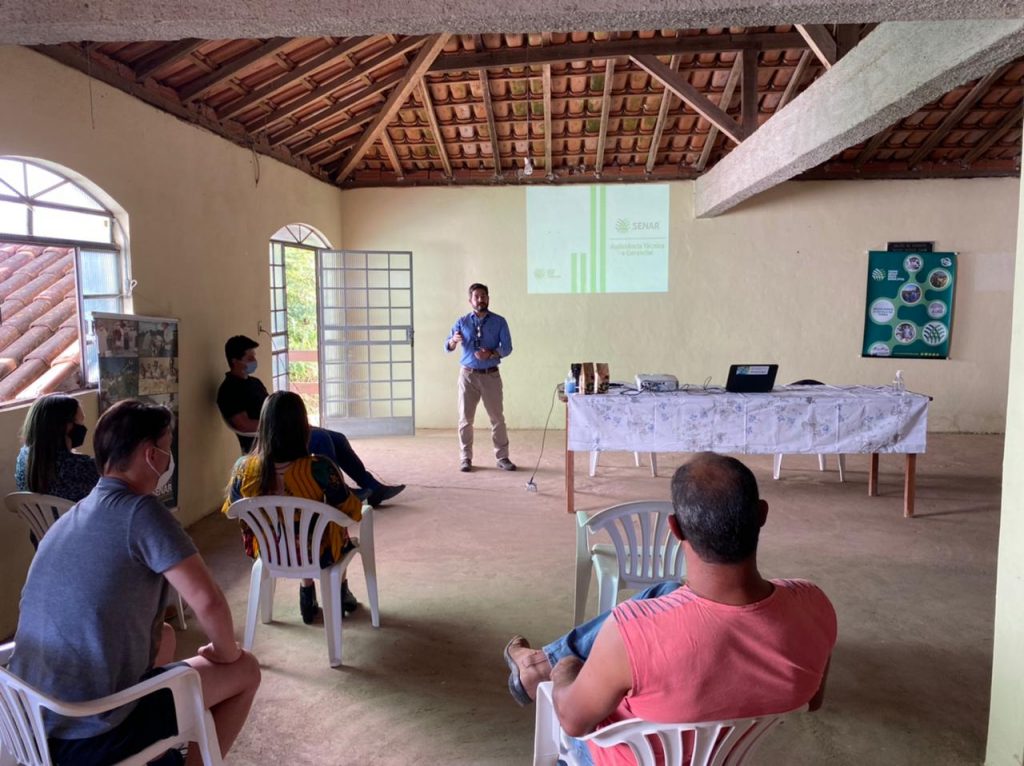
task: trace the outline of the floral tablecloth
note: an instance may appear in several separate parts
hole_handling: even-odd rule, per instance
[[[911,392],[898,392],[889,387],[846,386],[784,386],[763,394],[737,394],[718,389],[696,389],[665,393],[614,391],[600,395],[572,395],[568,397],[569,417],[568,450],[578,451],[696,452],[709,450],[724,453],[766,454],[833,453],[925,453],[929,397]]]

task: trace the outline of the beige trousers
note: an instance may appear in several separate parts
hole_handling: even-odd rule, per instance
[[[474,372],[461,367],[458,387],[459,435],[461,459],[472,460],[474,435],[474,419],[478,403],[482,400],[491,424],[491,434],[496,460],[509,457],[509,441],[503,411],[503,393],[501,377],[499,372],[488,373]]]

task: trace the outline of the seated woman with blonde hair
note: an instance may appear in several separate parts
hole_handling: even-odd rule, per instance
[[[270,395],[262,406],[256,440],[251,452],[236,461],[222,511],[226,513],[231,503],[243,498],[265,495],[286,495],[320,501],[337,508],[355,521],[361,520],[362,502],[346,487],[340,470],[330,458],[311,454],[309,449],[310,429],[306,409],[301,397],[292,392],[280,391]],[[345,528],[330,523],[323,537],[320,554],[320,567],[325,568],[338,561],[352,545]],[[304,624],[312,624],[319,610],[313,579],[304,579],[300,587],[300,610]],[[246,553],[254,559],[259,553],[253,532],[243,523],[242,528],[243,543]],[[359,607],[345,579],[342,590],[342,607],[345,615]]]

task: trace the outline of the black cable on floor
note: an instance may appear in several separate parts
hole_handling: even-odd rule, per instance
[[[534,479],[539,467],[543,455],[546,439],[546,435],[550,421],[550,417],[553,411],[554,404],[558,389],[557,383],[553,390],[552,398],[542,435],[542,442],[536,465],[531,475],[526,484],[528,491],[536,491],[536,486]]]

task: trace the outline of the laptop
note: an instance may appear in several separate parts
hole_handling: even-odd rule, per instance
[[[731,365],[726,385],[726,391],[737,393],[762,393],[769,392],[773,389],[778,368],[778,364],[769,364],[765,365]]]

